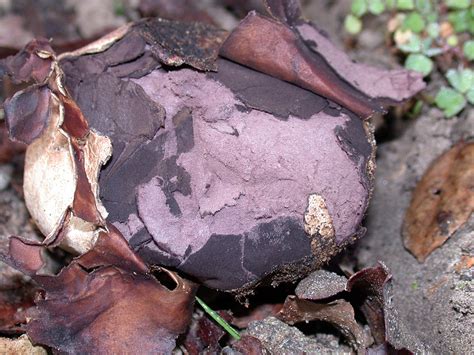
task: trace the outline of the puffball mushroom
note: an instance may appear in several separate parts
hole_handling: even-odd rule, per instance
[[[46,91],[49,109],[32,109],[27,117],[11,108],[22,92],[5,105],[12,137],[25,122],[43,122],[29,142],[25,174],[25,200],[34,219],[49,239],[81,254],[90,247],[107,220],[117,227],[137,253],[148,263],[174,268],[212,288],[244,292],[265,279],[277,282],[294,280],[319,267],[365,232],[361,224],[373,186],[375,142],[367,118],[376,112],[384,112],[384,105],[397,103],[419,91],[423,86],[420,75],[404,70],[385,71],[354,63],[292,8],[279,7],[279,1],[267,5],[268,17],[251,12],[231,34],[208,25],[152,19],[127,26],[80,50],[56,57],[45,44],[28,52],[31,57],[49,61],[51,70],[39,79],[35,90]],[[95,213],[77,214],[80,200]],[[42,100],[29,98],[30,106],[36,108]],[[10,63],[5,69],[14,75],[16,66]],[[112,152],[111,158],[99,173],[99,169]],[[80,125],[82,132],[73,132]]]

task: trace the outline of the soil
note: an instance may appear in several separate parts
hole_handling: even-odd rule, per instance
[[[434,109],[424,112],[409,128],[401,138],[379,146],[375,190],[366,220],[367,234],[360,242],[353,255],[360,267],[370,266],[379,260],[383,261],[393,274],[392,301],[389,308],[388,319],[389,340],[397,347],[405,347],[417,352],[452,353],[465,353],[468,349],[472,349],[474,340],[465,335],[471,333],[474,320],[473,268],[463,269],[460,264],[464,256],[472,256],[474,251],[474,216],[443,245],[432,253],[424,263],[420,263],[403,246],[401,232],[405,211],[410,201],[412,190],[430,163],[443,152],[462,139],[471,139],[474,131],[474,111],[467,112],[460,117],[449,120],[443,119],[439,111]]]

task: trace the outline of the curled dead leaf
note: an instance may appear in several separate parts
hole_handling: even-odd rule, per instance
[[[98,178],[100,167],[107,161],[111,154],[111,144],[109,139],[89,129],[88,123],[75,103],[68,95],[61,83],[63,74],[47,41],[33,41],[20,53],[5,62],[11,76],[17,80],[34,79],[38,84],[18,92],[10,99],[5,102],[6,120],[10,136],[14,140],[29,144],[25,158],[24,191],[26,204],[37,226],[46,237],[45,244],[62,242],[66,247],[79,254],[88,251],[94,243],[107,215],[98,198]],[[38,180],[43,185],[38,189]],[[64,241],[56,240],[59,235]]]
[[[474,143],[460,142],[435,160],[426,171],[413,192],[411,203],[406,212],[402,233],[405,247],[422,263],[434,250],[444,244],[468,219],[474,210]]]
[[[11,239],[9,258],[5,260],[13,266],[31,275],[44,291],[44,296],[36,300],[36,308],[30,309],[28,313],[29,320],[26,326],[27,335],[36,343],[48,346],[60,352],[73,353],[124,353],[132,349],[139,353],[169,353],[174,347],[177,336],[185,331],[190,322],[196,286],[172,272],[164,270],[174,284],[174,288],[170,289],[164,286],[153,276],[147,266],[132,252],[119,232],[113,226],[107,225],[109,231],[100,233],[96,244],[89,252],[74,260],[56,276],[42,275],[38,273],[41,267],[41,251],[44,246],[28,244],[18,238]]]
[[[365,317],[369,326],[376,345],[385,343],[386,339],[385,316],[385,303],[388,299],[389,283],[391,279],[391,275],[387,267],[383,263],[379,262],[377,266],[365,268],[352,275],[347,282],[346,290],[351,293],[352,300],[357,303]]]
[[[341,332],[350,344],[357,350],[364,350],[369,344],[369,340],[362,327],[356,322],[354,310],[349,302],[342,300],[337,300],[327,303],[318,303],[311,301],[300,299],[295,296],[288,296],[282,309],[279,313],[277,317],[281,320],[289,324],[313,321],[315,320],[328,322]]]
[[[255,337],[248,335],[243,335],[240,340],[231,345],[233,349],[242,354],[251,355],[267,355],[271,353],[266,349],[261,341]]]

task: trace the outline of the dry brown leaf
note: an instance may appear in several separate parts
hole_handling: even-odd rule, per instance
[[[376,344],[382,344],[386,342],[385,310],[386,303],[389,297],[389,287],[392,276],[387,268],[383,263],[379,262],[376,266],[362,269],[351,276],[347,282],[346,289],[350,294],[351,300],[357,304],[364,315],[370,328],[371,332]]]
[[[270,353],[264,346],[260,340],[255,337],[248,335],[243,335],[240,340],[232,345],[232,349],[236,350],[238,353],[250,355],[265,355]]]
[[[299,299],[295,296],[288,296],[282,309],[279,313],[277,317],[281,320],[289,324],[318,320],[328,322],[341,331],[351,345],[356,349],[364,349],[370,344],[361,326],[356,322],[354,310],[350,303],[344,300],[338,300],[328,303],[318,303],[302,299]]]
[[[420,262],[424,261],[429,254],[442,245],[467,221],[474,209],[474,143],[460,142],[433,162],[424,175],[414,190],[411,202],[406,214],[403,227],[403,238],[405,246]]]
[[[126,241],[112,225],[107,225],[108,231],[100,233],[97,242],[89,252],[76,259],[56,276],[43,275],[39,273],[43,265],[41,253],[45,246],[30,244],[18,238],[11,238],[9,256],[2,259],[32,277],[44,292],[43,296],[36,299],[36,308],[30,308],[28,312],[29,320],[25,327],[28,335],[35,343],[45,345],[63,353],[88,353],[121,354],[133,349],[137,353],[169,353],[174,348],[176,337],[185,331],[190,322],[196,285],[167,270],[163,270],[175,285],[172,289],[166,287],[156,279],[143,261],[132,252]]]
[[[107,215],[98,198],[98,175],[101,167],[110,157],[112,150],[110,139],[90,129],[84,116],[62,85],[63,74],[57,63],[55,55],[47,41],[32,41],[22,52],[6,60],[2,64],[14,81],[33,81],[37,84],[17,93],[5,102],[6,121],[8,126],[10,137],[14,140],[29,144],[25,157],[24,192],[26,204],[37,226],[46,237],[45,244],[64,242],[64,246],[76,253],[82,254],[91,248],[94,243]],[[42,188],[37,188],[40,181]]]

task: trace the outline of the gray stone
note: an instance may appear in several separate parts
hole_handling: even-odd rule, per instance
[[[296,288],[295,293],[299,298],[311,300],[319,300],[333,296],[345,290],[347,280],[346,278],[335,273],[324,270],[317,270],[301,281]]]
[[[269,350],[271,354],[311,354],[315,353],[319,354],[323,353],[340,354],[351,354],[352,352],[349,347],[339,344],[335,339],[328,341],[327,336],[322,343],[317,339],[305,335],[295,327],[292,327],[273,317],[269,317],[261,321],[256,321],[251,323],[247,329],[247,334],[255,337],[261,341],[265,347]]]

